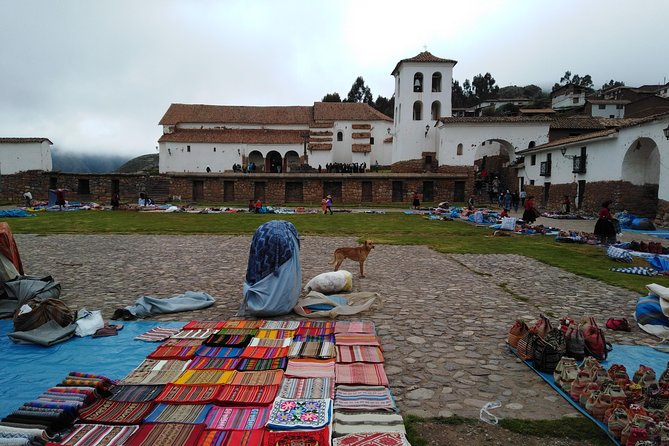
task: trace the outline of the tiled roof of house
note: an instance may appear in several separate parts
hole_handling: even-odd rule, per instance
[[[348,120],[349,121],[377,121],[381,120],[391,122],[393,119],[376,110],[369,105],[365,103],[333,102],[315,102],[313,116],[314,120],[318,122],[323,121]]]
[[[393,76],[399,70],[399,66],[403,63],[407,62],[418,63],[452,63],[453,65],[457,64],[457,61],[449,59],[445,59],[437,57],[428,52],[429,51],[424,51],[411,58],[403,59],[398,62],[395,67],[391,73]]]
[[[0,137],[0,143],[41,143],[46,141],[50,144],[54,144],[47,138],[39,137],[27,137],[23,138],[19,137]]]
[[[540,151],[546,149],[573,143],[586,141],[605,137],[617,133],[616,129],[611,128],[594,132],[585,133],[580,135],[567,137],[555,140],[545,144],[516,152],[518,154],[523,154]]]
[[[522,108],[518,110],[522,114],[528,115],[547,114],[553,114],[557,112],[554,109],[550,108]]]
[[[188,130],[181,129],[171,133],[163,134],[158,142],[201,143],[233,143],[256,144],[302,144],[304,140],[302,137],[303,131],[297,130],[250,129],[186,129]]]
[[[587,99],[587,103],[588,102],[595,105],[604,104],[621,105],[625,105],[631,103],[631,101],[629,100],[620,100],[598,99]]]
[[[487,116],[485,117],[445,117],[439,118],[439,121],[445,124],[452,123],[479,123],[483,124],[490,123],[509,123],[532,122],[551,122],[551,117],[533,116]]]
[[[574,116],[570,117],[556,117],[552,120],[550,125],[551,129],[577,129],[596,130],[603,129],[606,127],[601,123],[599,118],[588,116]]]
[[[313,120],[313,108],[309,106],[224,106],[193,104],[171,104],[167,111],[160,121],[158,125],[176,125],[182,123],[219,123],[281,125],[307,124]]]

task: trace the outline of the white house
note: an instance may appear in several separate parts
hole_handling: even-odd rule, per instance
[[[552,108],[556,110],[562,110],[580,107],[585,105],[586,93],[586,88],[570,83],[555,89],[551,94],[552,104]]]
[[[364,103],[331,103],[317,102],[312,106],[270,106],[264,107],[220,106],[193,104],[172,104],[160,121],[163,128],[163,135],[159,140],[159,169],[160,173],[181,172],[230,172],[235,164],[244,165],[253,163],[260,172],[297,172],[307,163],[312,167],[325,166],[330,163],[357,163],[368,168],[374,164],[389,164],[391,146],[386,134],[393,120]]]
[[[4,175],[13,174],[20,172],[33,170],[52,171],[51,145],[54,145],[48,138],[35,137],[37,138],[0,138],[0,174]]]

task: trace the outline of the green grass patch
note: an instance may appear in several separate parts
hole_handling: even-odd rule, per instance
[[[569,438],[582,441],[587,441],[594,445],[608,445],[612,442],[603,431],[591,421],[583,417],[563,417],[562,419],[556,420],[534,420],[506,419],[500,420],[500,426],[512,432],[544,438]]]
[[[459,221],[430,220],[418,215],[407,215],[401,212],[373,213],[337,213],[333,215],[311,214],[269,214],[229,213],[215,214],[159,213],[128,211],[75,211],[71,212],[40,212],[34,217],[8,219],[13,232],[43,235],[52,234],[185,234],[252,235],[259,225],[274,218],[291,221],[302,236],[351,236],[359,240],[370,239],[379,244],[424,245],[444,254],[516,254],[528,257],[582,276],[597,279],[609,284],[644,293],[646,284],[650,281],[669,286],[669,277],[659,276],[650,279],[646,277],[612,272],[609,268],[621,265],[608,258],[603,250],[589,245],[564,244],[556,243],[553,237],[533,236],[491,237],[492,231]]]

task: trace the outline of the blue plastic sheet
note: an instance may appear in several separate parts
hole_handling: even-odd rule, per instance
[[[96,338],[88,337],[81,338],[77,337],[50,347],[31,345],[14,344],[6,335],[13,330],[12,320],[0,320],[0,356],[2,360],[0,368],[0,417],[4,417],[27,401],[34,399],[50,387],[55,386],[71,371],[99,374],[115,380],[123,378],[138,365],[157,347],[158,343],[154,343],[134,340],[134,337],[158,326],[180,328],[187,322],[169,322],[149,321],[123,322],[124,328],[118,332],[118,336]]]

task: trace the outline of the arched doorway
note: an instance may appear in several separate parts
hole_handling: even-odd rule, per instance
[[[657,210],[659,181],[660,177],[660,153],[656,142],[649,138],[638,138],[628,148],[623,159],[621,177],[622,181],[629,182],[640,190],[628,190],[626,194],[621,194],[621,205],[642,215],[654,217]],[[624,201],[629,198],[629,202]],[[631,197],[634,197],[633,203]]]
[[[251,152],[250,153],[248,157],[248,162],[249,166],[252,162],[255,167],[255,172],[260,172],[264,170],[264,163],[265,161],[263,156],[260,151],[255,150]]]
[[[265,162],[265,172],[277,173],[281,173],[283,170],[282,158],[280,154],[276,151],[270,151],[267,155]]]
[[[499,139],[491,139],[482,142],[477,146],[474,158],[474,166],[476,174],[475,181],[475,192],[481,199],[486,198],[492,202],[496,201],[495,193],[508,189],[513,191],[518,189],[517,170],[509,167],[512,161],[515,161],[515,149],[512,144],[507,141]]]
[[[297,152],[292,150],[287,152],[284,158],[284,172],[294,172],[299,170],[300,160],[299,156]]]

